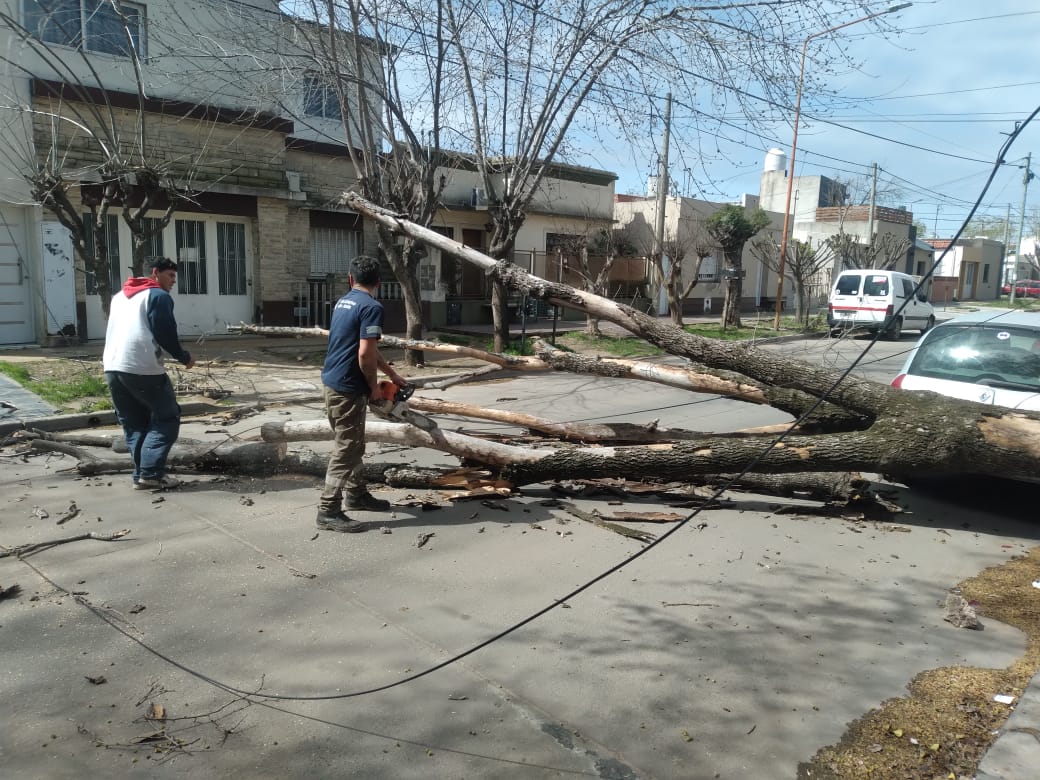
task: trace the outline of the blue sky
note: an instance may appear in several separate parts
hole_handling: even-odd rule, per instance
[[[838,33],[862,67],[830,78],[829,85],[838,95],[823,106],[804,95],[798,143],[796,175],[820,174],[863,182],[872,162],[880,167],[879,179],[888,205],[905,206],[939,238],[953,235],[981,190],[1006,135],[1040,105],[1040,9],[1034,0],[924,0],[888,18],[902,33],[889,41],[871,32],[868,24],[850,27]],[[720,142],[727,159],[708,162],[700,171],[696,149],[681,140],[671,146],[671,177],[681,194],[713,200],[734,200],[743,192],[757,193],[765,151],[773,145],[790,153],[792,111],[790,121],[765,130],[744,133],[743,143]],[[619,173],[618,193],[641,193],[656,163],[647,153],[634,160],[631,154],[602,149],[588,163]],[[1011,164],[999,171],[984,200],[981,213],[1003,218],[1010,203],[1014,227],[1020,212],[1023,170]],[[1040,174],[1040,117],[1027,126],[1006,155],[1007,163],[1024,164],[1026,153],[1033,152],[1032,169]],[[1040,178],[1031,182],[1026,214],[1040,205]],[[809,46],[831,46],[835,42],[817,37]],[[812,120],[815,114],[831,119],[836,125]],[[680,122],[682,111],[678,107],[672,111]],[[735,136],[740,132],[730,127],[726,135]]]

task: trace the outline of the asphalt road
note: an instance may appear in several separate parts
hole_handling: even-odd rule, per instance
[[[987,621],[984,631],[962,631],[943,621],[939,602],[956,582],[1035,546],[1040,533],[1032,517],[1007,507],[972,505],[891,488],[907,512],[884,524],[798,514],[799,500],[739,494],[576,596],[567,595],[643,549],[639,543],[580,520],[552,501],[560,493],[534,485],[507,499],[446,502],[437,491],[379,490],[399,503],[390,514],[359,516],[373,525],[369,533],[343,536],[314,529],[318,479],[291,475],[254,479],[191,473],[186,488],[161,495],[130,490],[127,474],[78,478],[68,457],[6,458],[0,473],[0,539],[7,546],[91,532],[132,531],[122,542],[79,541],[0,562],[0,585],[20,584],[23,596],[0,602],[0,764],[5,778],[155,777],[350,778],[686,778],[698,780],[795,777],[797,764],[840,738],[848,722],[905,690],[906,682],[923,669],[960,664],[1005,666],[1025,650],[1018,631]],[[660,421],[665,426],[726,430],[785,419],[770,410],[637,382],[555,374],[523,376],[449,388],[442,397],[572,420]],[[186,422],[181,436],[214,442],[253,435],[264,420],[319,419],[321,410],[314,404],[265,412],[225,426],[211,419]],[[688,514],[667,498],[606,493],[566,497],[587,512],[656,511]],[[398,446],[370,445],[369,459],[419,465],[452,465],[450,455]],[[839,365],[858,344],[820,341],[770,346]],[[417,680],[369,694],[436,666],[487,641],[486,646]],[[567,602],[499,640],[493,636],[565,597]],[[297,391],[319,381],[298,369],[283,381]],[[879,344],[891,361],[914,341],[909,335],[900,344]],[[147,719],[152,703],[163,705],[166,720]],[[434,498],[443,508],[423,510],[416,498]],[[672,526],[645,523],[639,528],[660,535]],[[225,686],[261,693],[247,700]],[[59,526],[73,500],[79,512]]]

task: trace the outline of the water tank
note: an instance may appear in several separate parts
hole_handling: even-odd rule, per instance
[[[785,171],[787,167],[786,153],[784,151],[774,147],[769,150],[766,154],[763,168],[764,172],[777,171]]]

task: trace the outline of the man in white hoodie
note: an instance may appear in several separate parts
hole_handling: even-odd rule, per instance
[[[163,350],[189,369],[194,366],[194,359],[180,344],[173,312],[174,306],[170,291],[177,280],[177,263],[162,257],[151,264],[151,277],[130,277],[112,300],[103,355],[103,367],[118,419],[123,427],[133,466],[133,485],[135,489],[152,490],[176,487],[181,482],[166,473],[166,462],[171,448],[178,438],[180,423],[180,408],[163,363]]]

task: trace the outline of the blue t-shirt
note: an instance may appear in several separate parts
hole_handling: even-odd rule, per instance
[[[370,389],[358,362],[360,339],[380,339],[382,335],[384,314],[382,304],[363,290],[353,289],[338,300],[333,310],[329,331],[329,345],[321,376],[324,384],[336,391],[350,395],[370,395]]]

